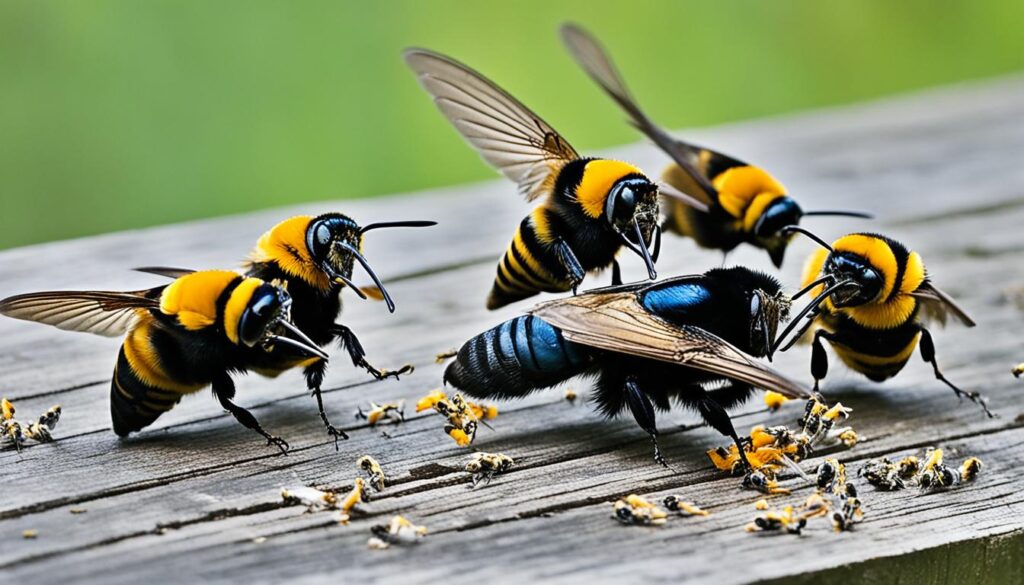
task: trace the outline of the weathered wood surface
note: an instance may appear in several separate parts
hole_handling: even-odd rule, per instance
[[[974,405],[960,405],[917,357],[896,380],[877,386],[835,365],[824,389],[856,410],[852,422],[866,440],[840,457],[853,467],[867,458],[943,445],[957,458],[977,454],[987,465],[977,483],[941,494],[863,492],[868,517],[853,533],[835,534],[820,523],[802,538],[744,534],[757,496],[713,472],[702,452],[725,441],[685,411],[662,416],[663,447],[675,470],[653,465],[647,437],[629,420],[603,421],[585,403],[571,406],[557,389],[504,405],[493,431],[481,429],[475,448],[508,453],[520,463],[510,474],[472,492],[461,468],[469,452],[453,446],[435,415],[415,415],[385,438],[350,417],[370,400],[415,399],[441,383],[434,355],[520,311],[528,302],[490,314],[482,306],[495,264],[526,206],[504,181],[370,201],[327,203],[0,252],[0,295],[50,288],[131,288],[158,284],[157,278],[126,271],[136,265],[232,266],[265,229],[288,214],[340,209],[362,220],[438,219],[438,228],[373,233],[366,251],[399,303],[395,316],[376,303],[348,301],[344,315],[378,365],[416,364],[417,372],[398,381],[373,382],[338,357],[327,379],[326,407],[353,437],[335,452],[296,373],[270,381],[252,375],[239,381],[239,400],[294,448],[287,458],[264,446],[208,399],[189,399],[137,437],[121,441],[111,433],[106,393],[118,342],[9,320],[0,321],[0,391],[29,414],[59,402],[66,408],[56,443],[0,452],[0,572],[9,578],[127,582],[197,579],[253,582],[388,579],[422,583],[452,577],[503,582],[527,579],[747,582],[863,567],[861,577],[875,582],[915,579],[939,583],[992,579],[1024,572],[1024,498],[1017,471],[1024,462],[1021,387],[1008,372],[1024,356],[1018,331],[1024,299],[1024,276],[1018,263],[1024,242],[1024,168],[1024,79],[1012,78],[865,105],[687,133],[689,137],[763,164],[781,178],[806,207],[858,207],[878,213],[878,222],[816,220],[812,228],[828,238],[853,230],[877,229],[898,237],[922,252],[936,282],[963,302],[979,323],[976,329],[949,328],[936,334],[940,362],[951,379],[988,395],[999,418],[987,420]],[[369,515],[346,526],[280,503],[279,488],[301,484],[344,489],[356,474],[354,460],[363,453],[377,456],[395,483],[365,508]],[[676,492],[712,511],[711,517],[673,520],[663,528],[624,528],[610,519],[611,501],[632,491],[657,497]],[[429,527],[432,535],[419,547],[368,552],[368,526],[400,512]],[[658,271],[663,275],[698,272],[721,263],[721,257],[668,237]],[[794,424],[800,405],[769,416],[753,401],[734,416],[741,429],[762,422]],[[664,161],[652,146],[638,145],[613,151],[657,173]],[[807,380],[807,350],[799,348],[775,360],[783,371]],[[801,259],[812,247],[798,240],[782,274],[795,290]],[[766,256],[744,248],[730,255],[729,262],[769,268]],[[642,276],[638,260],[625,257],[626,276]],[[797,501],[810,489],[792,481]],[[26,529],[39,530],[37,540],[21,539]]]

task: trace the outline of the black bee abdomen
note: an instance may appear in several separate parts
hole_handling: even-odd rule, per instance
[[[540,319],[530,316],[520,316],[482,333],[465,343],[445,372],[445,382],[472,396],[504,398],[521,397],[533,391],[553,386],[580,373],[588,364],[588,351],[583,347],[564,339],[560,331]]]

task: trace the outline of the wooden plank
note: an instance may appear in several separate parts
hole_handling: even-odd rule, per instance
[[[416,416],[386,439],[353,423],[353,436],[336,454],[325,437],[298,375],[268,381],[249,376],[239,384],[243,403],[296,447],[288,458],[264,448],[208,400],[189,400],[136,439],[121,442],[109,433],[106,394],[115,342],[9,321],[0,322],[0,387],[29,413],[59,400],[67,408],[57,444],[0,453],[5,498],[0,505],[0,568],[15,577],[40,571],[61,579],[128,581],[147,575],[224,579],[397,577],[424,582],[487,561],[502,569],[485,578],[502,581],[526,577],[678,579],[685,576],[740,582],[838,567],[885,555],[1024,531],[1024,515],[1012,479],[1019,460],[1011,446],[1020,440],[1019,389],[1007,372],[1017,360],[1019,310],[1005,299],[1024,283],[1006,264],[1024,245],[1024,173],[1005,158],[1024,146],[1024,127],[1006,122],[1024,115],[1024,80],[1012,79],[853,108],[693,133],[693,137],[766,164],[810,207],[858,205],[885,215],[876,225],[920,249],[937,281],[957,296],[980,322],[976,330],[952,329],[936,334],[939,356],[948,375],[988,394],[1001,418],[990,421],[937,385],[924,364],[916,362],[883,390],[835,367],[827,386],[830,395],[854,406],[856,426],[868,439],[844,457],[857,460],[937,443],[983,457],[989,465],[978,484],[942,495],[866,494],[869,518],[854,534],[764,539],[741,533],[755,496],[709,470],[701,452],[724,441],[684,412],[662,418],[674,472],[652,465],[648,440],[629,421],[603,422],[586,405],[568,406],[556,390],[504,406],[495,432],[481,431],[477,448],[510,453],[520,462],[517,470],[487,488],[469,492],[459,469],[467,455],[441,434],[436,416]],[[358,403],[403,397],[413,399],[439,383],[441,370],[432,356],[515,313],[529,302],[491,314],[481,307],[496,258],[525,207],[502,182],[423,195],[344,204],[346,211],[361,219],[436,218],[445,222],[433,231],[391,232],[368,244],[370,260],[392,281],[400,312],[391,317],[377,304],[350,302],[344,315],[379,364],[414,362],[418,372],[398,382],[366,383],[366,377],[338,360],[329,377],[328,405],[345,424]],[[135,287],[155,281],[123,270],[139,264],[230,265],[266,227],[290,213],[328,209],[327,204],[0,252],[0,295],[40,288]],[[373,452],[400,482],[367,507],[371,516],[346,527],[330,526],[329,518],[280,505],[277,490],[297,482],[344,489],[354,475],[354,458]],[[712,509],[714,516],[649,530],[621,528],[608,518],[611,499],[632,491],[658,495],[679,491]],[[427,523],[435,534],[414,551],[365,552],[366,526],[398,511]],[[662,275],[701,271],[722,261],[680,240],[669,240],[660,268]],[[798,406],[770,418],[751,403],[736,423],[793,422]],[[655,168],[661,160],[649,146],[633,146],[613,153]],[[807,351],[793,351],[776,361],[785,372],[806,377]],[[782,275],[795,289],[800,257],[812,248],[800,241]],[[852,227],[847,222],[819,221],[813,227],[828,238]],[[763,255],[739,249],[729,260],[764,267]],[[37,540],[19,540],[16,535],[27,528],[41,531]],[[966,152],[953,166],[948,157],[960,147]],[[628,273],[640,277],[640,268],[627,260]],[[73,517],[73,506],[90,510]],[[494,219],[478,220],[484,208]],[[755,567],[742,574],[729,567]]]

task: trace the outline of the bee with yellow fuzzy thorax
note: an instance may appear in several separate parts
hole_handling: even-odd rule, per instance
[[[0,313],[15,318],[43,323],[67,330],[110,336],[125,335],[113,374],[110,394],[113,429],[120,437],[141,430],[177,404],[181,398],[211,385],[220,405],[246,427],[258,433],[286,453],[288,442],[267,432],[250,412],[233,402],[235,387],[230,374],[260,369],[263,360],[284,352],[298,360],[327,360],[327,354],[288,320],[292,299],[282,287],[256,278],[246,278],[234,272],[214,270],[188,273],[166,286],[132,292],[64,291],[26,294],[0,300]]]
[[[939,371],[932,337],[926,325],[930,319],[944,324],[950,314],[969,327],[974,326],[973,320],[947,295],[932,284],[920,255],[894,240],[882,235],[867,233],[856,233],[843,236],[830,245],[809,231],[791,225],[788,231],[800,231],[823,247],[809,257],[804,269],[803,288],[794,298],[809,293],[816,296],[776,339],[775,346],[783,351],[813,329],[811,371],[817,392],[819,382],[827,375],[828,361],[821,339],[827,340],[841,360],[850,368],[877,382],[893,377],[901,371],[919,344],[922,358],[932,366],[936,378],[946,384],[961,398],[966,398],[982,407],[988,416],[993,416],[980,393],[963,391],[952,383]],[[783,346],[786,336],[798,327],[797,333]]]
[[[662,194],[667,196],[665,230],[694,240],[700,247],[720,250],[727,253],[743,242],[766,250],[776,267],[781,266],[791,235],[780,231],[786,226],[799,223],[804,216],[838,216],[871,217],[865,213],[846,211],[803,211],[778,180],[762,169],[720,153],[676,139],[651,121],[638,106],[606,51],[594,37],[577,25],[567,24],[561,27],[562,40],[579,65],[629,116],[630,122],[673,160],[663,175]]]
[[[516,183],[527,200],[541,202],[521,223],[500,263],[486,306],[490,310],[545,292],[576,291],[587,273],[613,266],[613,284],[622,283],[615,256],[624,245],[644,259],[650,279],[654,278],[660,235],[658,224],[658,187],[636,167],[625,162],[581,157],[559,133],[511,95],[477,72],[451,58],[421,48],[405,51],[405,59],[442,113],[487,163]]]
[[[358,262],[375,283],[374,292],[382,297],[391,313],[396,309],[393,300],[362,253],[365,234],[374,229],[400,227],[425,227],[435,225],[434,221],[406,221],[377,223],[361,226],[352,219],[339,213],[328,213],[317,216],[296,216],[280,222],[260,237],[245,266],[245,275],[269,281],[281,282],[294,301],[291,311],[292,320],[301,331],[318,346],[326,346],[336,341],[346,350],[355,366],[365,369],[376,379],[412,372],[412,366],[406,366],[396,371],[379,370],[367,361],[364,347],[349,327],[336,322],[342,310],[340,294],[343,288],[348,288],[361,298],[367,298],[367,293],[352,281],[354,265]],[[294,367],[302,367],[309,390],[316,399],[319,414],[329,434],[336,439],[348,437],[345,433],[331,425],[324,409],[321,388],[326,372],[327,361],[298,356],[288,352],[279,352],[272,358],[262,356],[259,374],[275,376]],[[149,267],[138,270],[169,276],[178,276],[189,272],[181,269]]]
[[[464,447],[470,445],[474,439],[479,422],[491,428],[486,421],[498,417],[498,408],[493,405],[468,402],[461,394],[456,394],[449,398],[442,390],[435,390],[419,400],[416,407],[416,412],[421,412],[432,408],[447,419],[444,429],[446,433],[454,439],[458,445]]]

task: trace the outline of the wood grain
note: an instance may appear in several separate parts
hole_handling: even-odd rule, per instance
[[[1024,248],[1024,167],[1014,159],[1024,146],[1024,79],[1009,78],[864,105],[686,133],[688,137],[767,166],[807,208],[856,207],[877,213],[876,222],[808,220],[807,225],[828,239],[853,230],[882,230],[920,251],[936,284],[957,298],[979,324],[975,329],[952,327],[935,333],[939,361],[950,379],[988,395],[998,419],[986,419],[974,405],[960,404],[917,357],[894,381],[874,385],[835,365],[824,387],[829,396],[851,406],[862,443],[837,455],[852,467],[869,458],[943,445],[955,460],[975,454],[987,464],[978,482],[940,494],[863,492],[868,517],[852,533],[836,534],[819,524],[802,537],[746,535],[741,527],[753,517],[756,495],[712,471],[702,452],[726,441],[685,411],[661,416],[662,446],[674,469],[654,465],[647,437],[630,420],[602,421],[587,404],[569,405],[557,389],[502,406],[494,431],[481,429],[475,449],[507,453],[518,461],[512,472],[474,491],[461,468],[469,455],[444,435],[437,415],[415,415],[385,438],[352,417],[357,406],[388,399],[414,399],[441,384],[434,356],[533,304],[529,301],[491,313],[482,308],[497,259],[526,208],[509,182],[494,182],[413,195],[344,203],[342,210],[362,220],[437,219],[438,228],[373,233],[366,253],[395,296],[399,312],[389,316],[381,304],[348,299],[344,316],[379,366],[415,363],[417,371],[399,381],[374,382],[339,358],[328,373],[327,408],[352,436],[335,452],[296,373],[272,381],[251,376],[239,380],[239,400],[294,447],[287,458],[264,446],[208,399],[192,398],[133,439],[120,440],[110,432],[107,393],[117,342],[9,320],[0,321],[0,391],[28,413],[60,402],[66,410],[54,444],[0,451],[0,570],[5,576],[108,583],[194,579],[248,581],[398,580],[428,583],[466,570],[489,582],[518,582],[524,579],[752,582],[761,580],[843,578],[851,566],[868,581],[979,582],[1020,569],[1024,517],[1018,474],[1024,435],[1020,385],[1008,372],[1022,358],[1018,326],[1024,301],[1024,276],[1016,262]],[[231,267],[267,227],[290,214],[322,212],[335,206],[320,204],[0,252],[0,296],[42,289],[139,288],[160,280],[126,270],[141,265]],[[356,475],[355,459],[374,454],[395,482],[347,527],[281,502],[279,488],[300,483],[344,490]],[[611,500],[629,493],[684,495],[712,512],[707,518],[674,518],[663,528],[621,527],[610,518]],[[368,526],[400,512],[430,527],[431,535],[417,548],[368,552]],[[720,255],[701,251],[685,240],[667,239],[658,271],[665,276],[699,272],[722,263]],[[800,404],[769,416],[753,401],[734,416],[740,429],[764,422],[794,424]],[[808,351],[799,347],[776,358],[776,366],[796,380],[808,380]],[[665,160],[649,145],[633,145],[608,153],[656,170]],[[793,291],[810,244],[797,241],[781,276]],[[766,255],[741,248],[727,260],[768,270]],[[642,277],[640,262],[625,258],[625,277]],[[795,479],[793,502],[809,493]],[[586,281],[585,288],[608,283],[604,275]],[[40,531],[33,541],[19,537],[27,528]]]

